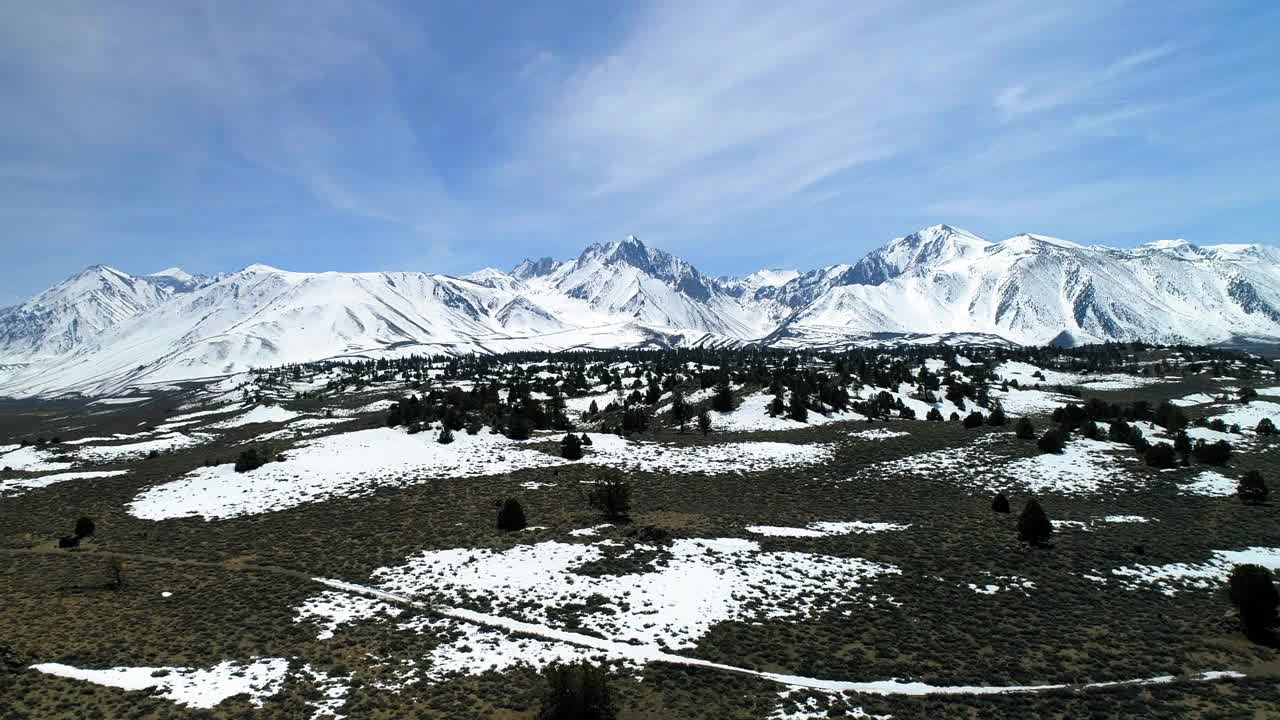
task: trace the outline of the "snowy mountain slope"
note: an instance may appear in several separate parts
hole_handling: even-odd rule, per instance
[[[971,332],[997,335],[1020,343],[1039,344],[1053,341],[1065,333],[1076,342],[1127,340],[1214,342],[1242,333],[1280,338],[1275,307],[1280,295],[1280,264],[1269,262],[1267,250],[1230,253],[1165,244],[1126,250],[1084,246],[1044,236],[1023,234],[998,243],[970,242],[932,258],[872,266],[901,268],[900,274],[876,284],[845,284],[821,294],[787,320],[772,339],[828,335],[840,328],[846,336],[877,332]]]
[[[152,276],[134,277],[110,267],[100,265],[90,267],[70,278],[40,293],[24,304],[0,310],[0,362],[28,362],[62,355],[106,329],[163,303],[174,295],[189,292],[198,287],[203,280],[175,268]]]
[[[260,265],[206,279],[172,269],[139,278],[97,265],[0,314],[0,395],[113,392],[127,386],[227,375],[254,367],[341,357],[626,347],[844,346],[896,342],[1085,342],[1112,340],[1219,342],[1242,336],[1280,341],[1280,251],[1260,245],[1197,246],[1180,240],[1157,241],[1131,249],[1089,247],[1030,233],[993,243],[962,230],[939,224],[891,241],[859,261],[806,272],[763,270],[739,279],[707,277],[690,263],[634,239],[588,246],[576,259],[524,261],[509,274],[489,267],[461,278],[420,272],[296,273]]]

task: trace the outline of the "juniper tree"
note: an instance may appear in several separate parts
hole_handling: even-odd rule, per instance
[[[1049,453],[1060,454],[1065,450],[1066,438],[1063,432],[1057,428],[1050,428],[1041,436],[1037,442],[1037,446],[1042,453]]]
[[[569,664],[551,664],[542,673],[547,685],[542,705],[537,716],[537,720],[616,720],[617,710],[610,694],[604,670],[585,661]]]
[[[497,526],[499,530],[512,531],[517,531],[522,530],[527,526],[526,517],[522,506],[516,499],[507,499],[502,504],[499,510],[497,520]]]
[[[572,433],[568,433],[562,438],[560,446],[560,451],[563,458],[569,460],[580,460],[583,456],[583,452],[581,439]]]
[[[83,538],[94,535],[96,527],[94,521],[90,518],[86,516],[82,516],[76,521],[75,526],[74,533],[77,538]]]
[[[1052,523],[1038,501],[1034,498],[1029,500],[1020,516],[1018,523],[1018,532],[1020,540],[1033,544],[1045,544],[1051,536],[1053,531]]]
[[[1237,493],[1242,502],[1246,504],[1260,504],[1265,502],[1269,494],[1269,490],[1260,471],[1251,470],[1242,477],[1238,484]]]
[[[598,510],[604,513],[607,519],[614,520],[625,518],[629,512],[631,491],[629,485],[623,480],[619,478],[606,478],[593,484],[588,494],[589,503]]]
[[[1241,622],[1247,633],[1252,635],[1275,625],[1277,621],[1277,608],[1280,598],[1274,585],[1270,570],[1260,565],[1252,564],[1244,564],[1234,566],[1229,577],[1228,590],[1230,601],[1238,609]]]
[[[1176,455],[1174,447],[1168,443],[1160,442],[1152,445],[1146,449],[1145,456],[1146,464],[1151,467],[1159,469],[1176,467]]]

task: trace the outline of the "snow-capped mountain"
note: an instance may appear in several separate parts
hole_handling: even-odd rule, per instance
[[[397,353],[453,353],[605,347],[736,346],[837,346],[895,334],[914,342],[951,337],[1032,344],[1118,340],[1217,342],[1243,336],[1280,342],[1280,250],[1260,245],[1197,246],[1182,240],[1159,241],[1129,249],[1090,246],[1028,233],[994,243],[944,224],[895,239],[856,262],[807,271],[762,270],[740,278],[712,278],[683,260],[632,238],[587,247],[577,258],[526,260],[508,273],[490,267],[460,278],[423,272],[297,273],[260,265],[213,277],[193,276],[175,268],[140,277],[102,266],[92,267],[0,315],[0,395],[110,392],[129,386],[226,375],[254,367],[345,356],[378,356]]]
[[[104,331],[163,303],[175,295],[192,291],[205,280],[174,268],[144,277],[134,277],[110,267],[97,264],[42,292],[21,305],[0,309],[0,362],[25,363],[63,356]]]

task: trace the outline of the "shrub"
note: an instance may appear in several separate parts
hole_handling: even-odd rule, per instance
[[[466,425],[465,431],[469,435],[477,435],[483,427],[479,419],[473,417]]]
[[[260,453],[256,447],[251,447],[240,452],[234,465],[234,471],[238,473],[242,473],[251,471],[260,467],[266,463],[265,453]]]
[[[617,711],[609,691],[605,671],[600,668],[582,661],[570,664],[554,664],[546,668],[542,674],[547,683],[546,693],[536,720],[616,720]]]
[[[1148,466],[1161,469],[1175,467],[1176,463],[1176,455],[1174,447],[1167,443],[1161,442],[1148,447],[1145,453],[1145,461]]]
[[[582,442],[579,437],[571,433],[567,433],[561,441],[560,448],[561,455],[564,459],[571,460],[580,460],[583,456]]]
[[[1113,442],[1127,444],[1130,442],[1131,428],[1129,424],[1122,420],[1115,420],[1110,423],[1108,430],[1108,439]]]
[[[1231,445],[1225,439],[1210,443],[1203,440],[1197,440],[1194,446],[1193,455],[1198,462],[1213,465],[1224,465],[1229,461],[1232,453]]]
[[[453,432],[449,427],[445,426],[441,430],[437,437],[437,442],[444,445],[451,444],[454,440],[454,436]]]
[[[591,446],[593,443],[590,437],[584,432],[580,437],[581,444],[584,446]]]
[[[980,427],[984,424],[984,419],[980,412],[974,411],[965,417],[963,421],[963,426],[970,429]]]
[[[1273,626],[1277,619],[1277,605],[1280,600],[1274,585],[1271,572],[1267,568],[1254,564],[1244,564],[1233,567],[1228,582],[1229,597],[1232,604],[1238,609],[1241,622],[1247,632],[1252,633]]]
[[[932,407],[925,416],[928,421],[940,422],[944,420],[943,415],[937,407]]]
[[[987,419],[987,424],[993,426],[1004,426],[1007,421],[1007,417],[1001,405],[997,404],[990,414]]]
[[[709,412],[706,410],[702,410],[697,417],[699,429],[705,437],[712,429],[712,423]]]
[[[90,518],[86,516],[82,516],[76,521],[74,531],[76,538],[84,538],[94,535],[96,527],[94,521]]]
[[[1101,439],[1101,432],[1097,424],[1091,420],[1083,423],[1080,427],[1080,434],[1084,437],[1091,440],[1097,440]]]
[[[626,517],[630,508],[630,486],[622,479],[606,479],[594,483],[588,495],[588,500],[593,507],[605,514],[608,519],[614,520]]]
[[[960,421],[961,419],[960,415],[956,412],[953,411],[949,416],[949,420],[953,422]]]
[[[1277,429],[1271,418],[1262,418],[1256,427],[1256,433],[1260,436],[1269,436],[1277,434]]]
[[[1256,470],[1251,470],[1239,481],[1237,491],[1241,501],[1247,504],[1260,504],[1266,501],[1269,494],[1269,490],[1260,472]]]
[[[1022,417],[1017,420],[1014,427],[1016,437],[1023,439],[1033,439],[1035,436],[1035,428],[1031,421],[1026,417]]]
[[[1048,541],[1053,531],[1052,523],[1038,501],[1034,498],[1029,500],[1020,516],[1018,523],[1018,532],[1020,540],[1033,544],[1042,544]]]
[[[997,493],[992,500],[991,508],[993,512],[1000,513],[1011,513],[1010,504],[1008,498],[1002,493]]]
[[[1042,435],[1036,443],[1041,452],[1060,454],[1065,450],[1066,440],[1065,434],[1060,430],[1056,428],[1051,428]]]
[[[499,510],[497,521],[498,530],[513,531],[523,530],[527,526],[526,517],[522,506],[516,499],[507,499],[502,504]]]

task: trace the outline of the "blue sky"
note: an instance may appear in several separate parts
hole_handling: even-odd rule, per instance
[[[461,274],[488,265],[508,268],[524,256],[571,256],[587,244],[635,234],[715,274],[850,261],[898,234],[943,221],[997,240],[1024,230],[1114,246],[1178,236],[1197,242],[1275,242],[1280,218],[1280,4],[1264,2],[876,2],[434,2],[376,3],[372,0],[85,2],[42,0],[0,6],[0,244],[0,305],[15,302],[91,263],[105,263],[139,274],[175,265],[206,273],[262,262],[294,270],[426,270]]]

